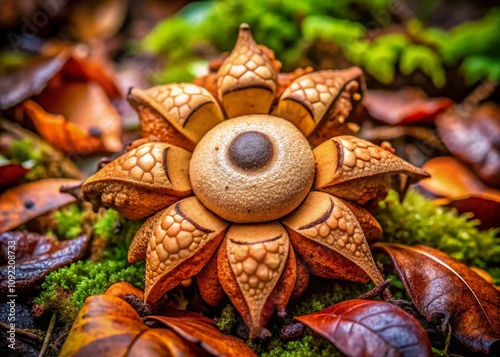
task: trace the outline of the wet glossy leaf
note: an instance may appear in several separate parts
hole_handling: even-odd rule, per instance
[[[344,353],[349,356],[433,356],[431,346],[424,328],[416,319],[400,308],[388,303],[377,301],[355,299],[342,302],[316,313],[297,317],[295,319],[303,323],[332,343]]]
[[[456,208],[459,213],[472,212],[475,218],[479,219],[481,222],[480,228],[485,229],[499,226],[500,222],[500,191],[486,187],[463,163],[452,157],[438,157],[427,162],[422,168],[432,176],[418,183],[425,191],[429,192],[434,196],[439,197],[434,201],[438,204]]]
[[[38,216],[58,208],[75,201],[74,197],[68,194],[59,193],[61,185],[78,184],[80,180],[64,179],[46,179],[38,181],[27,183],[8,190],[0,194],[0,233],[10,230]]]
[[[483,181],[492,186],[500,187],[500,106],[494,103],[485,103],[470,115],[462,115],[456,111],[447,113],[436,120],[436,126],[442,140],[450,151],[461,160],[470,165],[474,171]]]
[[[449,98],[426,98],[425,94],[420,90],[415,88],[404,88],[398,91],[375,90],[367,91],[363,103],[372,117],[390,125],[418,123],[432,123],[437,116],[447,110],[453,103]]]
[[[26,174],[29,170],[18,164],[9,164],[0,166],[0,192],[8,188],[16,185]]]
[[[391,257],[395,265],[397,273],[403,282],[408,293],[419,312],[429,320],[436,319],[441,322],[444,326],[449,325],[453,334],[460,342],[473,351],[488,353],[494,344],[500,342],[500,292],[493,286],[472,270],[462,263],[438,250],[424,246],[407,246],[399,244],[388,244],[378,243],[373,246],[385,250]]]
[[[210,319],[192,312],[171,312],[164,316],[151,316],[146,319],[157,321],[160,327],[150,328],[144,323],[132,306],[117,296],[112,296],[112,286],[105,295],[92,296],[88,298],[74,323],[59,356],[89,356],[94,355],[115,357],[120,356],[200,356],[212,354],[230,356],[256,356],[253,352],[242,340],[221,333]],[[121,286],[117,290],[128,289]]]
[[[3,294],[10,294],[23,292],[35,289],[43,282],[45,276],[61,267],[69,264],[81,258],[85,253],[89,237],[83,236],[70,240],[64,241],[58,241],[54,239],[34,233],[11,232],[0,234],[0,256],[2,265],[0,268],[0,292]],[[15,286],[14,290],[10,290],[9,283],[9,275],[12,274],[12,265],[7,263],[13,255],[15,258]],[[12,245],[15,249],[9,249]]]

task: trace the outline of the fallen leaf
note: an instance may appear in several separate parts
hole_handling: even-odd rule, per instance
[[[191,312],[170,312],[164,316],[149,316],[146,320],[159,322],[155,325],[160,327],[149,328],[130,305],[119,297],[106,294],[104,295],[92,296],[87,299],[73,325],[66,341],[61,349],[60,356],[90,356],[94,355],[115,357],[116,356],[201,356],[209,354],[231,356],[256,356],[254,352],[241,340],[235,337],[222,334],[210,319]]]
[[[424,92],[416,88],[403,88],[397,91],[377,90],[368,90],[364,98],[363,103],[369,113],[373,118],[390,125],[421,123],[433,123],[435,118],[440,114],[450,108],[453,103],[449,98],[427,98]]]
[[[480,229],[488,229],[494,227],[498,227],[500,223],[500,191],[495,189],[487,188],[463,163],[452,157],[439,157],[428,161],[422,168],[432,176],[419,182],[419,186],[437,198],[434,203],[456,208],[459,213],[472,212],[475,218],[481,221]]]
[[[2,264],[0,268],[0,293],[5,294],[11,294],[29,291],[37,288],[44,280],[45,276],[61,267],[69,264],[81,258],[85,253],[89,238],[88,236],[82,236],[71,240],[59,241],[33,233],[11,232],[0,234],[1,258],[5,258],[5,251],[7,250],[6,259],[0,260]],[[14,270],[12,270],[13,266],[9,261],[11,256],[14,256],[15,263]],[[13,289],[11,282],[12,273],[15,277],[15,283]]]
[[[74,197],[68,194],[59,193],[59,190],[62,185],[77,184],[81,181],[70,179],[46,179],[38,181],[27,183],[10,189],[0,194],[0,233],[8,231],[38,216],[58,208],[75,201]]]
[[[0,166],[0,192],[19,183],[29,170],[25,168],[19,164],[8,164]]]
[[[10,72],[5,74],[0,77],[0,109],[6,109],[14,106],[33,96],[41,93],[46,87],[50,80],[59,74],[67,80],[82,82],[94,82],[100,85],[111,99],[122,97],[122,93],[115,82],[114,74],[110,66],[102,60],[92,58],[86,53],[82,54],[81,47],[76,46],[68,48],[67,46],[61,45],[59,50],[50,56],[40,56],[32,59],[26,64],[16,70]]]
[[[461,114],[457,111],[449,112],[439,117],[436,121],[436,126],[443,142],[452,153],[461,160],[472,167],[473,171],[487,184],[496,187],[500,187],[500,106],[495,103],[489,102],[483,104],[470,115]]]
[[[342,352],[349,356],[433,356],[430,342],[424,329],[418,321],[404,310],[394,305],[380,301],[354,299],[342,302],[313,314],[296,317],[294,318],[303,323],[335,345]]]
[[[47,112],[38,104],[31,100],[27,100],[21,105],[33,122],[39,134],[52,145],[62,150],[67,153],[76,154],[83,154],[88,155],[94,152],[105,150],[101,141],[100,135],[100,131],[87,131],[72,123],[66,120],[64,116],[57,114],[51,114]]]
[[[437,319],[444,327],[449,325],[454,336],[465,346],[475,352],[489,353],[492,346],[500,340],[500,292],[475,272],[459,261],[438,250],[424,246],[407,246],[399,244],[377,243],[372,247],[382,249],[390,255],[398,274],[402,281],[416,308],[428,321]]]
[[[18,104],[24,100],[36,94],[40,94],[51,78],[62,69],[67,61],[67,55],[63,53],[57,56],[48,59],[44,58],[35,61],[31,64],[13,72],[5,74],[0,77],[0,109],[6,109]]]
[[[169,327],[185,339],[194,343],[199,343],[205,350],[214,355],[235,356],[256,356],[250,348],[241,340],[232,336],[222,334],[215,325],[214,321],[208,318],[204,317],[192,312],[184,311],[172,311],[166,316],[151,316],[146,318],[161,322]]]
[[[63,116],[66,121],[58,126],[70,128],[75,126],[85,134],[87,140],[94,140],[102,146],[98,148],[109,152],[116,152],[122,150],[121,135],[121,121],[118,112],[111,104],[103,88],[94,82],[64,82],[50,85],[36,98],[41,107],[48,113],[56,113]],[[52,132],[56,132],[59,128],[53,125],[53,120],[47,120],[48,115],[36,115],[40,112],[35,110],[34,115],[30,115],[37,129],[53,146],[58,147],[67,152],[85,153],[85,148],[79,149],[79,145],[83,145],[79,141],[73,142],[63,136],[61,141],[48,140]]]

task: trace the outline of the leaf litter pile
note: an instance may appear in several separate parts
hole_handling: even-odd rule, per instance
[[[213,258],[201,263],[192,257],[173,273],[176,282],[165,295],[160,284],[154,285],[154,304],[144,296],[150,293],[146,279],[152,268],[145,244],[136,238],[153,235],[170,217],[159,212],[146,219],[131,219],[103,198],[104,206],[81,193],[82,181],[106,166],[114,168],[112,160],[176,133],[180,146],[190,145],[189,126],[163,125],[168,119],[146,92],[153,85],[192,80],[176,75],[180,70],[178,56],[198,65],[181,69],[195,74],[193,82],[228,112],[240,109],[218,91],[218,79],[236,39],[237,28],[224,28],[230,38],[212,42],[209,28],[197,47],[173,30],[192,15],[209,17],[224,9],[224,2],[216,9],[193,2],[178,12],[189,1],[143,4],[117,0],[107,0],[93,6],[73,0],[48,12],[35,1],[26,8],[7,0],[5,14],[0,15],[0,27],[11,34],[3,39],[0,66],[0,252],[1,330],[15,330],[15,344],[6,337],[0,347],[9,356],[116,356],[210,355],[239,356],[432,356],[494,356],[500,353],[500,95],[493,65],[480,81],[470,81],[472,68],[483,74],[480,61],[471,67],[469,58],[487,57],[482,53],[461,58],[468,71],[465,75],[443,59],[444,70],[417,68],[412,75],[406,69],[387,74],[334,48],[336,40],[312,36],[313,22],[304,18],[301,37],[308,50],[282,53],[272,38],[255,48],[277,74],[272,106],[279,113],[301,113],[312,118],[315,114],[277,100],[305,76],[315,79],[313,70],[342,69],[354,64],[361,66],[365,74],[346,79],[323,121],[307,139],[315,146],[328,137],[353,135],[370,142],[424,170],[431,176],[416,183],[399,171],[391,177],[391,190],[368,202],[345,203],[360,225],[383,280],[369,283],[363,269],[315,242],[299,249],[299,225],[278,232],[292,239],[287,260],[280,263],[283,274],[259,314],[255,316],[242,287],[231,272],[231,256],[220,253],[244,235],[233,226],[221,226],[220,236],[230,231]],[[416,16],[409,7],[405,16],[395,17],[382,33],[369,40],[375,57],[388,34],[416,39],[414,31]],[[198,231],[212,212],[197,209],[187,198],[172,208]],[[281,222],[286,225],[310,214],[317,225],[322,200],[309,199]],[[361,18],[376,10],[363,3],[342,10],[340,5],[325,5],[325,13],[354,24],[349,11],[358,11]],[[36,27],[36,36],[22,37],[21,15],[30,20],[36,11],[44,11],[51,25]],[[184,48],[153,54],[145,52],[176,35]],[[252,16],[263,18],[265,5],[258,2],[253,13],[235,23],[250,22],[257,35],[264,29]],[[163,153],[163,160],[180,160],[183,149],[171,147]],[[159,38],[163,18],[175,23]],[[113,199],[116,203],[133,190],[126,186]],[[6,296],[15,294],[15,321]],[[114,182],[106,183],[104,195],[113,195]],[[134,205],[147,204],[148,188],[141,201],[134,197]],[[265,9],[280,14],[289,4],[277,9]],[[335,192],[356,190],[352,184]],[[378,59],[390,66],[390,57]],[[319,260],[316,248],[327,258]],[[11,263],[15,254],[15,276]],[[487,56],[499,55],[486,49]],[[283,26],[290,26],[282,16]],[[499,36],[491,42],[500,44]],[[395,48],[405,41],[391,44]]]

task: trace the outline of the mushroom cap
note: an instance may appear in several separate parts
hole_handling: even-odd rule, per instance
[[[192,156],[189,173],[193,190],[198,199],[210,210],[226,220],[239,223],[264,222],[277,219],[291,212],[304,200],[311,188],[314,179],[315,169],[314,157],[308,141],[294,125],[283,119],[270,115],[246,115],[222,122],[207,133],[197,145]]]

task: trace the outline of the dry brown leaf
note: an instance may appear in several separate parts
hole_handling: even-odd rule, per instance
[[[471,166],[475,173],[485,182],[489,185],[496,187],[500,187],[500,106],[495,103],[490,102],[483,104],[470,115],[461,115],[458,111],[449,112],[437,119],[436,124],[440,137],[447,147],[454,155],[467,164]]]
[[[94,355],[115,357],[122,356],[201,356],[209,354],[231,356],[255,356],[252,350],[241,340],[235,337],[222,334],[216,327],[212,320],[192,312],[170,312],[165,316],[151,316],[146,319],[159,322],[161,327],[149,328],[130,305],[120,298],[107,293],[106,295],[90,296],[86,301],[74,323],[66,341],[61,349],[60,356],[90,356]]]
[[[0,233],[8,231],[38,216],[58,208],[75,201],[73,196],[59,192],[61,185],[79,184],[80,180],[64,179],[46,179],[24,184],[8,190],[0,195]]]
[[[121,133],[121,122],[120,117],[117,111],[111,104],[102,87],[93,82],[64,82],[54,85],[49,85],[36,99],[46,112],[61,114],[68,123],[74,124],[79,128],[86,132],[89,137],[97,139],[102,143],[102,149],[111,152],[116,152],[122,150],[122,144],[120,139]],[[74,151],[79,152],[78,147],[79,142],[73,142]],[[40,123],[34,120],[38,131]],[[56,131],[57,127],[51,127],[50,131]],[[55,147],[59,145],[52,143]]]
[[[51,272],[78,260],[85,254],[89,240],[89,236],[81,236],[71,240],[61,241],[34,233],[14,232],[8,232],[0,235],[0,276],[0,293],[5,294],[15,294],[36,289],[44,280],[45,276]],[[15,258],[15,283],[14,288],[9,280],[12,273],[12,265],[7,262],[13,254]],[[12,250],[12,242],[15,243]]]
[[[453,334],[463,345],[476,352],[488,353],[494,344],[500,342],[500,291],[464,264],[440,251],[429,247],[418,245],[413,247],[397,244],[378,243],[373,246],[382,249],[391,256],[397,272],[417,309],[428,320],[438,320],[445,329],[449,325]]]

